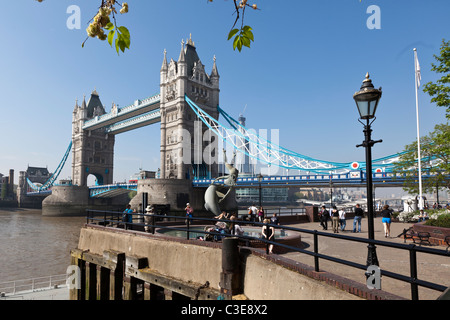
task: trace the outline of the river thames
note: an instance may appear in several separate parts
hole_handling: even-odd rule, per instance
[[[35,278],[36,277],[65,274],[67,268],[70,264],[70,250],[77,247],[80,231],[86,220],[84,217],[46,217],[41,215],[41,210],[33,209],[7,208],[0,208],[0,250],[1,254],[0,263],[0,282]]]

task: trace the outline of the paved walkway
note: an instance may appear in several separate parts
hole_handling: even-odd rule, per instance
[[[319,237],[319,253],[359,263],[365,265],[367,256],[367,244],[326,237]],[[419,279],[450,287],[450,256],[440,256],[417,253]],[[409,253],[403,250],[387,248],[383,246],[377,246],[377,255],[381,269],[409,276]],[[365,278],[364,271],[321,259],[319,263],[320,269],[365,284]],[[6,299],[35,300],[68,300],[68,288],[60,289],[43,291],[26,294],[22,294],[12,297],[6,297]],[[409,228],[412,223],[391,223],[391,237],[385,239],[381,218],[375,218],[375,239],[404,244],[404,239],[396,237],[402,233],[404,228]],[[409,284],[383,276],[381,285],[383,290],[407,299],[411,299],[411,290]],[[368,238],[367,225],[367,219],[363,218],[362,223],[362,233],[352,233],[353,219],[347,219],[346,231],[338,233],[341,235]],[[289,252],[281,255],[294,260],[312,266],[314,265],[313,257],[301,253]],[[441,293],[437,291],[419,287],[419,300],[435,300]],[[323,231],[318,222],[313,223],[289,224],[289,226],[305,229]],[[302,240],[307,250],[313,250],[313,235],[303,233]],[[433,245],[432,248],[445,250],[446,247]],[[327,233],[333,233],[329,222]],[[407,244],[413,243],[407,240]]]
[[[319,237],[319,253],[359,263],[366,265],[367,253],[367,244],[326,237]],[[418,279],[440,284],[449,287],[450,283],[450,256],[440,256],[418,253],[417,257]],[[381,269],[410,276],[409,264],[409,251],[394,249],[381,246],[377,246],[377,255]],[[319,265],[321,270],[336,274],[365,284],[366,280],[364,271],[339,264],[320,259]],[[397,236],[402,233],[404,228],[409,228],[413,224],[397,222],[391,224],[391,237],[385,238],[381,218],[375,218],[374,224],[375,230],[375,240],[404,243],[403,238]],[[386,277],[382,277],[380,289],[404,298],[411,299],[411,284]],[[353,219],[347,219],[346,230],[338,234],[368,238],[367,218],[363,218],[361,233],[353,233]],[[311,266],[315,265],[312,257],[298,252],[287,252],[284,256]],[[327,231],[323,231],[318,222],[288,225],[297,228],[333,233],[330,221]],[[430,289],[419,287],[419,300],[434,300],[442,293]],[[313,250],[313,235],[304,233],[302,239],[308,249]],[[446,250],[446,247],[434,245],[427,247]],[[406,244],[413,243],[407,240]]]
[[[65,286],[59,288],[53,289],[46,289],[38,290],[33,292],[29,291],[30,292],[20,292],[13,295],[6,295],[5,297],[1,297],[0,300],[69,300],[69,289]]]

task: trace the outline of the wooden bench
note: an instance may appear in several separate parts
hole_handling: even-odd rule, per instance
[[[417,239],[419,242],[420,240],[419,245],[422,245],[422,243],[428,243],[430,246],[431,244],[429,240],[430,236],[430,233],[428,232],[418,232],[414,231],[412,227],[407,230],[405,229],[403,233],[404,237],[404,241],[406,244],[406,240],[409,239],[413,240],[413,241],[415,244]]]

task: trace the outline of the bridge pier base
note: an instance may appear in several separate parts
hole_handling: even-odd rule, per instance
[[[42,203],[42,215],[47,216],[86,216],[86,209],[108,210],[115,211],[119,210],[122,211],[128,203],[129,199],[127,194],[122,195],[111,199],[98,199],[90,198],[89,193],[89,187],[69,186],[53,186],[51,195],[47,196]]]

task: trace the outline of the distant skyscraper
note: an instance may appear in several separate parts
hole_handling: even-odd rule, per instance
[[[245,141],[241,140],[243,141],[236,141],[237,148],[238,147],[243,152],[237,152],[236,157],[236,166],[239,171],[240,174],[252,174],[253,172],[253,166],[250,162],[250,158],[248,155],[249,145],[249,141]],[[241,126],[245,127],[246,122],[245,124],[246,118],[242,115],[244,114],[240,114],[238,120]],[[245,130],[241,127],[239,127],[238,130],[242,135],[246,137]]]

